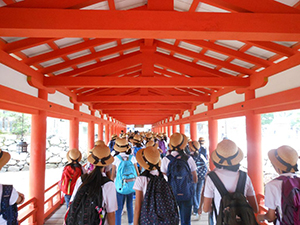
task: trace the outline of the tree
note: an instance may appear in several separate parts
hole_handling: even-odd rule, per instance
[[[266,114],[261,114],[261,124],[263,125],[267,125],[271,124],[274,119],[274,114],[272,113],[268,113]]]

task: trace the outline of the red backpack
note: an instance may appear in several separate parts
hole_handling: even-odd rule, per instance
[[[81,166],[76,166],[67,165],[64,169],[62,175],[60,183],[60,188],[63,193],[67,195],[72,195],[77,179],[82,175],[82,170]]]

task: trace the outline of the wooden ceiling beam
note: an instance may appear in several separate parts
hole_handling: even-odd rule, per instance
[[[209,102],[211,97],[207,96],[155,96],[143,96],[143,98],[141,98],[141,96],[107,96],[101,95],[103,96],[79,96],[77,97],[77,101],[82,102],[88,102],[109,103],[175,103],[196,103]]]
[[[300,39],[300,14],[282,13],[198,13],[167,11],[120,11],[76,10],[55,9],[9,8],[2,7],[0,10],[0,36],[43,37],[51,37],[55,38],[70,37],[103,38],[124,38],[128,37],[135,38],[166,38],[189,39],[230,40],[275,41],[292,41]],[[95,23],[95,21],[106,21],[102,23],[101,22]]]
[[[183,103],[181,104],[160,104],[156,103],[146,104],[130,103],[124,104],[99,104],[97,103],[93,105],[94,110],[95,109],[102,110],[130,110],[134,109],[139,110],[151,109],[170,110],[184,110],[188,109],[192,107],[192,104]]]
[[[5,44],[2,50],[8,53],[12,53],[16,52],[33,47],[49,43],[50,42],[54,41],[57,39],[49,38],[28,38],[9,43]]]
[[[71,77],[73,78],[65,77],[44,77],[44,85],[51,88],[58,87],[82,87],[105,88],[109,87],[128,88],[171,88],[176,87],[180,88],[189,87],[193,88],[202,87],[246,87],[250,85],[249,78],[240,78],[236,77],[228,78],[209,78],[205,77],[199,78],[200,77],[187,78],[177,77],[172,79],[164,77],[158,77],[154,79],[150,77],[141,77],[131,78],[123,77],[119,78],[109,77]]]

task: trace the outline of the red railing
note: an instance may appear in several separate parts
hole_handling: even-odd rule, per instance
[[[266,213],[268,211],[264,206],[264,195],[260,194],[258,194],[257,197],[257,199],[259,207],[259,213]],[[267,225],[272,224],[274,223],[269,223],[265,221],[266,222],[259,222],[259,224],[263,225]]]
[[[58,185],[58,182],[57,182],[45,190],[45,198],[44,205],[45,203],[44,212],[44,218],[48,217],[48,216],[60,206],[62,201],[61,202],[62,197],[61,192]],[[32,198],[27,201],[20,206],[18,206],[19,216],[18,215],[19,223],[20,224],[24,222],[28,220],[28,224],[33,225],[37,224],[36,223],[36,219],[37,203],[36,205],[37,200],[36,198]]]

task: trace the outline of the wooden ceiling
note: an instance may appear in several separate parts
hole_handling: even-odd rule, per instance
[[[105,0],[49,0],[45,1],[35,0],[16,1],[12,0],[1,0],[0,7],[0,62],[28,76],[28,82],[35,87],[45,89],[51,93],[59,91],[68,96],[73,103],[86,104],[92,110],[97,110],[125,124],[152,124],[170,117],[182,114],[185,110],[193,111],[197,105],[215,103],[218,97],[235,90],[240,94],[249,89],[256,89],[266,84],[266,78],[300,63],[299,51],[300,31],[300,0],[283,0],[279,1],[269,0],[260,1],[220,0]]]

